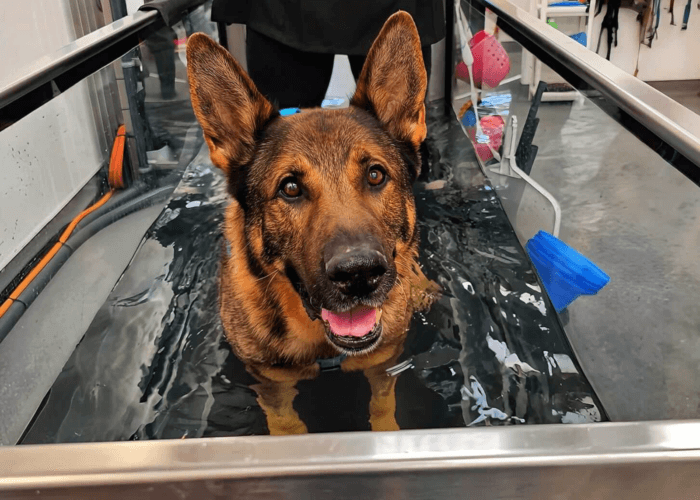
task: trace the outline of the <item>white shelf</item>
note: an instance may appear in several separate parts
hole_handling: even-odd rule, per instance
[[[568,7],[564,6],[546,7],[546,13],[547,17],[585,17],[589,14],[586,11],[586,5],[579,6],[574,6]]]
[[[578,91],[572,90],[573,91],[551,92],[544,92],[541,100],[544,102],[569,101],[576,100],[580,95]]]
[[[588,11],[586,5],[560,6],[549,6],[546,0],[530,0],[530,12],[544,22],[551,18],[578,18],[579,27],[585,30],[587,39],[586,48],[591,49],[593,20],[596,2],[601,0],[590,0]],[[529,85],[529,98],[533,98],[539,81],[542,77],[542,63],[531,54],[523,52],[523,60],[522,81]],[[564,92],[543,92],[542,101],[564,101],[577,99],[580,94],[576,91],[568,91]]]

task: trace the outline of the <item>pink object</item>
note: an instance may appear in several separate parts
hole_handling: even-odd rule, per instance
[[[456,70],[456,77],[464,81],[469,82],[469,77],[468,68],[464,62],[461,62],[457,65]]]
[[[371,332],[376,323],[376,309],[363,306],[359,306],[350,311],[342,313],[336,313],[323,309],[321,314],[323,321],[328,322],[330,329],[334,334],[339,336],[362,337]]]
[[[481,118],[480,122],[483,133],[489,137],[489,145],[497,152],[502,145],[503,133],[505,123],[502,117],[497,115],[491,115]],[[471,138],[476,152],[480,159],[485,162],[493,158],[493,154],[487,144],[477,143],[476,136],[476,128],[469,130],[470,139]]]
[[[474,84],[480,87],[484,84],[491,88],[495,88],[506,77],[510,70],[510,61],[507,52],[493,35],[489,34],[482,30],[474,35],[469,43],[474,61],[473,68]]]

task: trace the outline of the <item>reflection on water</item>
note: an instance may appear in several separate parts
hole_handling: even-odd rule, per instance
[[[415,315],[401,356],[392,363],[384,380],[396,387],[396,421],[401,429],[598,421],[605,418],[594,392],[581,372],[551,306],[490,185],[472,160],[473,152],[455,120],[430,117],[431,172],[415,189],[422,241],[420,259],[426,275],[442,287],[444,293],[428,312]],[[188,168],[173,198],[149,231],[133,259],[52,388],[22,443],[92,441],[267,434],[269,428],[253,387],[257,382],[229,350],[218,315],[217,278],[222,241],[220,226],[226,200],[222,177],[211,165],[204,149]],[[309,432],[369,430],[370,384],[364,374],[333,371],[297,383],[293,408]]]

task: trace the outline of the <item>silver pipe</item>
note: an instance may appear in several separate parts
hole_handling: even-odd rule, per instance
[[[20,76],[0,89],[0,108],[4,107],[44,84],[50,81],[127,37],[139,31],[156,22],[161,17],[157,11],[138,12],[132,15],[125,17],[84,36],[49,54],[33,62],[22,71],[18,72]]]
[[[303,478],[309,495],[315,482],[331,477],[334,484],[354,484],[353,477],[361,478],[370,489],[388,478],[400,482],[420,477],[420,485],[440,484],[444,492],[460,495],[410,496],[414,498],[464,498],[463,483],[480,478],[487,484],[510,491],[520,485],[541,485],[546,477],[553,476],[563,490],[567,484],[584,486],[580,493],[584,493],[598,484],[579,485],[581,478],[597,473],[603,481],[604,471],[626,470],[622,476],[612,475],[599,485],[606,493],[591,498],[616,498],[608,494],[628,494],[625,477],[640,485],[653,478],[670,493],[659,498],[690,498],[689,494],[696,495],[700,484],[697,474],[700,466],[700,421],[670,422],[656,422],[490,427],[459,429],[408,431],[378,433],[364,432],[275,437],[267,436],[128,442],[0,447],[0,492],[92,487],[92,493],[108,486],[220,480],[258,482],[269,488]],[[658,492],[653,489],[639,491],[637,498],[650,498]],[[453,484],[444,481],[446,473],[457,474],[460,480]],[[669,469],[674,471],[673,478],[656,477],[654,471],[668,475]],[[502,484],[485,479],[497,476],[506,478]],[[548,498],[523,494],[520,498]],[[376,498],[367,491],[363,498]],[[558,498],[572,498],[562,493]],[[402,480],[403,473],[411,474]]]

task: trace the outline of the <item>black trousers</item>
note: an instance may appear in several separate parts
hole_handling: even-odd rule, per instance
[[[334,60],[334,54],[304,52],[290,47],[248,28],[246,39],[246,52],[248,72],[261,93],[281,108],[296,107],[313,107],[320,106],[330,82]],[[365,56],[350,55],[349,60],[354,77],[358,78],[365,60]],[[423,48],[423,56],[428,74],[430,74],[431,62],[430,45]]]
[[[175,79],[176,75],[175,62],[175,45],[176,33],[171,27],[165,27],[149,36],[145,41],[146,46],[153,55],[155,60],[160,82],[161,96],[165,99],[171,99],[175,97]]]

